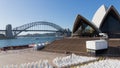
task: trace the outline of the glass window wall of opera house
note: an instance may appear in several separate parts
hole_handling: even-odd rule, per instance
[[[105,33],[107,34],[109,38],[120,38],[120,15],[114,6],[112,4],[108,9],[106,6],[102,5],[96,12],[93,17],[92,21],[87,20],[86,18],[79,14],[77,16],[73,26],[72,35],[74,37],[90,37],[99,36],[99,33]]]

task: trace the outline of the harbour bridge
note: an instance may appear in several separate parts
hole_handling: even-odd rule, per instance
[[[0,30],[0,31],[4,31],[5,32],[5,36],[8,38],[12,38],[17,37],[20,33],[25,32],[29,32],[27,31],[32,32],[38,31],[43,32],[53,32],[57,34],[66,35],[67,36],[71,34],[70,30],[66,29],[64,29],[58,25],[50,22],[42,21],[37,21],[39,22],[34,22],[26,24],[13,28],[12,29],[12,25],[10,24],[9,23],[6,27],[6,30]]]

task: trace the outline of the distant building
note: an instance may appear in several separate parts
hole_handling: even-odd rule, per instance
[[[99,33],[105,33],[107,34],[109,38],[113,38],[120,37],[120,15],[113,5],[112,5],[108,8],[106,8],[103,4],[96,12],[93,17],[92,21],[88,21],[87,19],[80,15],[78,15],[73,26],[72,35],[73,36],[78,36],[76,37],[85,36],[93,36],[91,37],[95,36],[99,36]]]
[[[4,34],[0,34],[0,39],[5,39],[6,38]]]

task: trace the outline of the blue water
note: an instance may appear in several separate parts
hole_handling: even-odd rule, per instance
[[[25,45],[36,43],[42,43],[47,42],[45,41],[51,42],[57,39],[60,39],[60,37],[18,37],[20,38],[12,39],[0,40],[0,47],[13,46],[17,46],[22,45],[20,46]]]

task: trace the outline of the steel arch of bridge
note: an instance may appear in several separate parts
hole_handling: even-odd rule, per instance
[[[58,25],[55,24],[50,22],[42,21],[37,21],[39,22],[34,22],[26,24],[23,25],[15,28],[13,28],[14,33],[13,31],[14,36],[16,36],[22,32],[32,27],[39,25],[45,25],[50,26],[54,28],[58,31],[62,31],[60,32],[64,31],[64,29]]]

